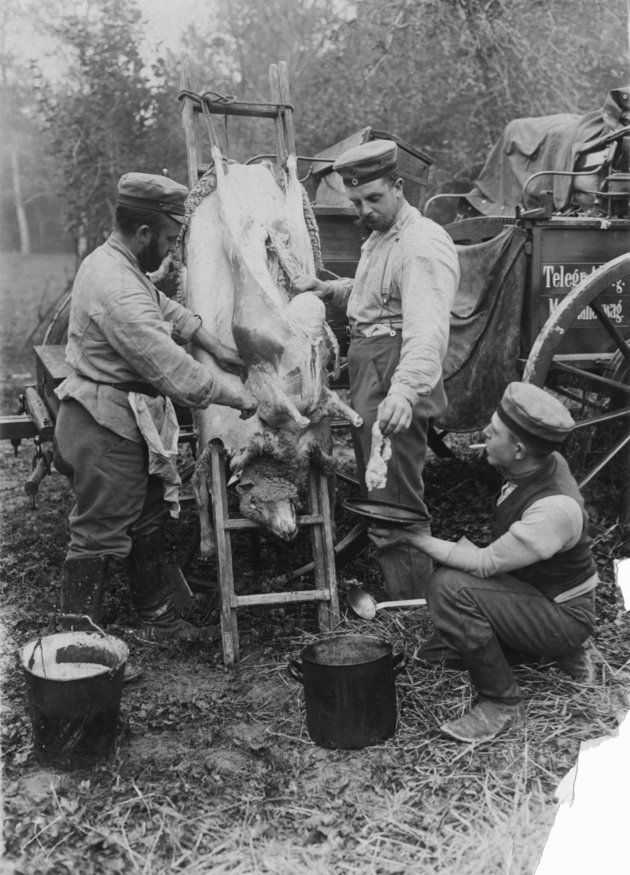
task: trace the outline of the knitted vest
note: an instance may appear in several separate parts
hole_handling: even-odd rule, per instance
[[[514,576],[534,586],[551,599],[585,581],[596,572],[596,565],[590,549],[590,539],[587,533],[588,519],[579,489],[565,459],[555,451],[548,458],[543,466],[527,479],[519,483],[506,499],[496,506],[493,523],[493,540],[504,534],[512,524],[521,518],[528,507],[542,498],[562,494],[575,499],[582,509],[584,524],[580,538],[574,546],[549,558],[512,572]]]

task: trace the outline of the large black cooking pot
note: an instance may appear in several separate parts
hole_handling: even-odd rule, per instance
[[[406,661],[403,652],[393,656],[391,645],[374,636],[350,634],[340,634],[327,637],[305,647],[301,652],[301,662],[291,658],[287,668],[290,675],[304,685],[307,726],[310,737],[316,743],[326,748],[359,749],[382,741],[394,735],[397,719],[395,677],[404,667]]]

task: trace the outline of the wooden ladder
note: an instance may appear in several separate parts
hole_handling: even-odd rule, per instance
[[[339,621],[339,611],[332,519],[327,476],[311,467],[308,480],[308,514],[298,517],[298,526],[310,528],[313,563],[314,588],[309,589],[239,595],[235,592],[231,532],[261,529],[255,522],[242,518],[230,518],[227,498],[226,461],[220,441],[211,441],[212,510],[216,542],[216,556],[221,612],[221,627],[224,661],[227,666],[235,665],[240,660],[237,612],[239,608],[261,605],[281,605],[316,601],[319,625],[322,630],[332,630]],[[199,114],[206,112],[213,114],[265,118],[273,120],[275,127],[275,157],[277,164],[282,167],[288,155],[295,152],[293,109],[290,100],[286,63],[270,64],[271,103],[249,103],[233,100],[226,102],[195,94],[191,89],[190,67],[186,61],[181,80],[182,120],[186,137],[189,183],[191,189],[197,184],[201,168],[199,143],[196,133],[196,121]]]
[[[316,601],[320,630],[332,630],[339,621],[339,608],[330,503],[327,478],[311,466],[308,483],[309,514],[298,517],[298,525],[310,528],[314,570],[314,589],[239,595],[235,593],[231,541],[231,533],[235,531],[260,528],[255,522],[241,518],[229,518],[224,454],[218,441],[211,442],[211,465],[213,489],[212,505],[216,544],[216,557],[221,609],[221,630],[225,665],[232,666],[240,660],[237,618],[237,609],[259,605],[282,605]]]

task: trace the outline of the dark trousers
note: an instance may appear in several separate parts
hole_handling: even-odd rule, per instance
[[[428,602],[434,624],[446,644],[459,653],[472,651],[486,644],[493,635],[507,648],[526,654],[554,657],[564,655],[578,648],[592,632],[595,625],[595,596],[594,591],[563,603],[556,603],[548,599],[535,587],[507,574],[487,579],[481,579],[467,573],[448,568],[441,568],[433,574],[429,585]]]
[[[352,430],[357,460],[359,480],[366,495],[365,470],[371,447],[371,430],[376,418],[378,406],[388,393],[393,375],[400,359],[401,335],[399,331],[394,338],[388,335],[353,340],[349,348],[348,359],[351,400],[352,408],[364,419],[361,428]],[[391,436],[392,456],[387,467],[387,482],[385,488],[371,491],[368,498],[403,504],[425,512],[423,470],[426,454],[429,419],[444,411],[447,401],[441,381],[430,396],[418,399],[413,408],[412,424],[406,432]],[[385,591],[393,598],[424,597],[432,569],[431,559],[404,543],[382,548],[376,555],[383,574]]]
[[[112,431],[98,424],[82,405],[72,400],[63,400],[60,405],[55,426],[55,466],[71,480],[75,496],[75,503],[69,516],[70,532],[70,543],[66,558],[107,555],[122,559],[129,554],[131,547],[131,531],[140,532],[161,523],[168,514],[162,495],[162,487],[158,478],[148,475],[148,458],[146,446],[121,437]]]

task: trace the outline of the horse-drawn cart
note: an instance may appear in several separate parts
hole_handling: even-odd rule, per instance
[[[543,386],[563,396],[578,424],[566,449],[582,487],[601,475],[611,475],[625,522],[630,521],[630,205],[630,127],[622,125],[599,136],[592,136],[593,114],[588,115],[592,138],[574,156],[571,170],[549,167],[526,176],[518,199],[509,204],[486,205],[487,214],[474,214],[466,202],[465,218],[444,225],[458,246],[462,277],[451,319],[451,337],[444,371],[450,406],[440,421],[434,424],[431,445],[440,455],[449,453],[442,440],[448,433],[480,430],[488,421],[508,381],[521,379]],[[324,191],[326,206],[314,205],[324,240],[331,240],[331,249],[323,254],[326,267],[333,271],[340,262],[350,272],[358,261],[362,232],[348,220],[352,213],[349,202],[343,210],[343,189],[328,176],[331,164],[317,165],[312,173],[321,180],[316,192]],[[442,194],[425,201],[422,181],[428,169],[427,157],[416,151],[414,182],[404,184],[412,202],[430,215],[440,199],[465,200],[462,194]],[[562,208],[556,210],[552,187],[557,176],[567,185]],[[339,313],[330,314],[342,340],[343,324]],[[348,141],[321,154],[334,158]],[[537,206],[525,210],[538,186]],[[354,136],[369,137],[372,129],[368,128]],[[624,91],[618,99],[629,100]],[[579,117],[572,130],[579,129]]]

